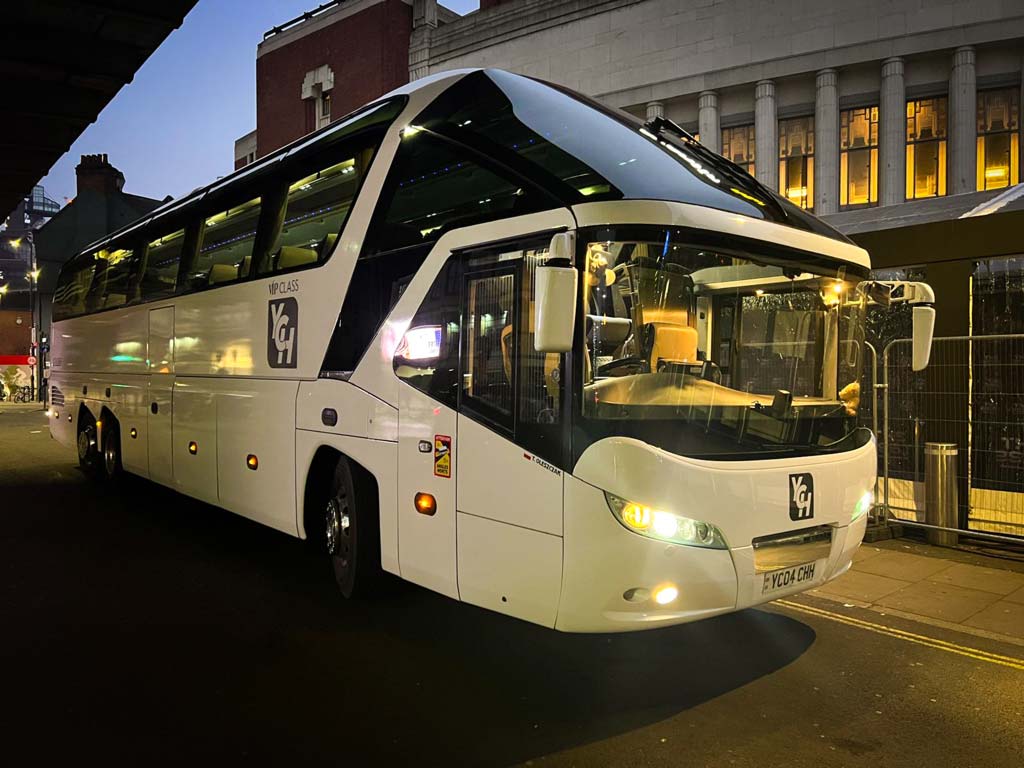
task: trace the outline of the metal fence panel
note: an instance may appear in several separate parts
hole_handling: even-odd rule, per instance
[[[910,368],[911,339],[899,339],[886,345],[882,357],[882,463],[881,502],[893,518],[925,523],[924,448],[926,442],[954,443],[960,448],[957,475],[959,510],[958,525],[960,529],[1002,534],[1024,535],[1024,334],[935,338],[930,366],[924,371],[915,373]]]

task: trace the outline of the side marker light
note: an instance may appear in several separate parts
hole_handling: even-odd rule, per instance
[[[422,514],[429,516],[433,516],[436,512],[437,505],[435,497],[428,493],[420,492],[415,495],[414,503],[417,511]]]

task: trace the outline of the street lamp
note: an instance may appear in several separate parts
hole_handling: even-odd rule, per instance
[[[0,286],[0,306],[2,306],[2,301],[3,295],[7,293],[8,289],[8,285],[4,284],[6,285]]]

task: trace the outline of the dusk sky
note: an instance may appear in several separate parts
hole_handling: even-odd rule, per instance
[[[168,194],[177,197],[233,170],[234,140],[255,128],[255,49],[267,30],[321,4],[322,0],[200,0],[178,30],[174,31],[137,72],[134,81],[124,87],[42,181],[48,196],[61,204],[76,194],[75,169],[82,154],[107,153],[111,163],[125,174],[127,192],[161,199]],[[462,14],[478,9],[479,0],[444,0],[443,5]]]

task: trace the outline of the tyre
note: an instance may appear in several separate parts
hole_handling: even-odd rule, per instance
[[[102,438],[102,467],[104,479],[110,482],[115,482],[121,477],[123,470],[121,458],[121,443],[118,423],[112,419],[105,420]]]
[[[87,474],[94,475],[98,473],[100,465],[100,450],[98,445],[96,424],[89,416],[80,423],[77,441],[77,449],[79,465]]]
[[[380,575],[379,521],[377,515],[377,497],[373,483],[358,472],[354,472],[348,461],[342,457],[335,466],[328,493],[323,501],[323,543],[332,564],[337,585],[346,598],[357,598],[367,596],[373,592]]]

